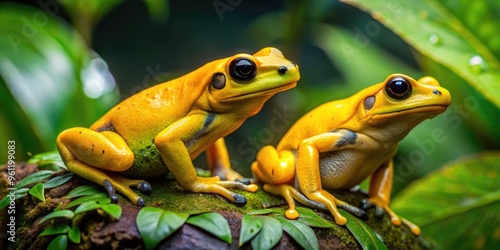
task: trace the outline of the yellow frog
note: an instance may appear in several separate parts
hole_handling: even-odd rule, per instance
[[[253,192],[257,190],[256,184],[245,185],[235,180],[243,177],[231,169],[228,153],[223,138],[238,128],[247,118],[256,114],[267,100],[275,94],[294,87],[300,78],[298,66],[285,58],[279,50],[274,48],[264,48],[253,55],[241,54],[211,62],[184,76],[146,89],[123,101],[114,107],[89,128],[78,127],[65,130],[57,137],[57,147],[68,169],[73,172],[106,188],[113,202],[117,201],[116,190],[126,196],[136,205],[144,206],[144,199],[133,191],[129,186],[134,186],[147,195],[152,191],[150,184],[142,180],[133,180],[123,177],[142,178],[160,176],[170,171],[181,186],[188,191],[220,194],[239,206],[246,203],[245,196],[231,192],[226,188],[237,188]],[[219,176],[205,178],[197,176],[192,160],[206,150],[209,168]],[[227,180],[221,182],[220,177]]]
[[[395,225],[401,225],[401,220],[389,207],[393,174],[393,157],[396,153],[398,144],[416,125],[445,111],[451,100],[450,92],[440,86],[433,77],[423,77],[417,81],[405,75],[393,73],[383,82],[369,87],[346,99],[329,102],[319,106],[306,114],[295,123],[284,136],[276,147],[266,146],[259,151],[256,161],[252,165],[252,172],[257,179],[264,183],[264,190],[284,197],[290,206],[286,213],[287,218],[294,219],[300,216],[295,209],[294,199],[306,205],[316,208],[328,209],[338,225],[344,225],[347,221],[336,208],[339,207],[358,215],[363,215],[363,211],[340,200],[324,189],[350,189],[371,175],[369,197],[362,205],[364,210],[374,204],[379,212],[385,210]],[[419,227],[403,219],[416,236],[420,233]]]

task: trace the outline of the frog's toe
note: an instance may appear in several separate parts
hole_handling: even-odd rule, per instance
[[[375,210],[375,216],[378,218],[382,218],[384,216],[385,212],[384,208],[380,207],[377,206]]]
[[[240,179],[236,180],[236,181],[246,185],[249,185],[253,183],[254,179],[250,178],[242,178],[244,179]]]
[[[145,202],[143,198],[142,197],[138,199],[137,202],[137,206],[144,207],[145,206]]]
[[[363,199],[360,204],[360,207],[364,210],[366,210],[374,206],[374,204],[367,199]]]
[[[113,186],[109,180],[105,179],[103,182],[103,185],[106,190],[108,193],[110,199],[112,203],[117,203],[118,201],[118,196],[116,194],[116,190]]]
[[[364,210],[346,203],[344,204],[337,205],[338,207],[343,209],[356,216],[360,218],[366,219],[367,218],[367,214]]]
[[[235,205],[240,206],[244,206],[247,202],[246,198],[243,195],[239,194],[235,194],[233,195],[234,203]]]
[[[143,182],[139,182],[136,186],[136,188],[144,194],[149,195],[152,193],[152,189],[151,185],[147,182],[145,181],[141,181]]]

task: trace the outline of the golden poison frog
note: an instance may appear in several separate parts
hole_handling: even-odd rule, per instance
[[[264,48],[253,55],[240,54],[208,63],[194,71],[176,79],[156,85],[134,95],[118,104],[88,128],[79,127],[67,129],[58,135],[57,142],[58,149],[67,168],[78,175],[105,187],[113,203],[117,201],[116,191],[126,196],[136,205],[144,206],[144,199],[133,191],[129,186],[134,186],[144,194],[148,194],[153,190],[147,181],[126,178],[144,178],[165,175],[169,170],[178,183],[187,191],[219,194],[238,205],[243,205],[247,202],[244,196],[230,191],[226,188],[236,188],[254,192],[258,188],[255,184],[246,185],[235,180],[243,177],[231,169],[227,149],[223,138],[238,128],[247,118],[256,114],[267,100],[275,94],[294,87],[300,78],[298,66],[285,58],[279,50],[274,48]],[[192,160],[206,150],[209,168],[218,176],[204,178],[198,177]]]
[[[338,208],[342,208],[359,216],[363,215],[364,211],[336,198],[324,189],[348,189],[357,185],[370,175],[369,198],[363,201],[362,207],[366,209],[373,205],[377,207],[378,214],[383,215],[385,210],[394,225],[401,225],[401,220],[389,207],[393,175],[393,157],[396,153],[398,144],[416,125],[445,111],[451,100],[449,91],[441,87],[433,77],[423,77],[417,81],[403,74],[392,74],[383,82],[369,87],[346,99],[329,102],[321,105],[306,114],[295,123],[284,136],[276,147],[266,146],[259,151],[256,161],[252,165],[252,172],[259,181],[265,183],[263,187],[265,191],[285,197],[289,207],[285,216],[290,219],[296,219],[299,215],[295,209],[294,199],[313,208],[321,208],[329,210],[338,225],[344,225],[347,219],[339,213]],[[416,236],[420,233],[419,227],[403,219]]]

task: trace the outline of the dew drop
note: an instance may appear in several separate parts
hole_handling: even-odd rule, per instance
[[[468,61],[469,69],[472,73],[477,75],[482,73],[488,70],[488,65],[481,56],[477,55],[472,56]]]
[[[440,45],[442,41],[441,42],[441,38],[437,35],[435,34],[431,34],[429,37],[429,42],[433,44],[434,45]]]

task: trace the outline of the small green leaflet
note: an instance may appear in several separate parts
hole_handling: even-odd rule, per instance
[[[68,238],[67,235],[59,235],[51,241],[47,248],[47,250],[56,250],[67,249],[68,242]]]
[[[2,209],[8,206],[12,200],[11,201],[12,196],[14,201],[23,197],[28,193],[29,189],[27,188],[22,188],[13,191],[9,191],[9,193],[0,200],[0,209]]]
[[[262,228],[258,234],[252,239],[251,243],[252,249],[271,249],[278,243],[281,238],[283,232],[281,224],[278,220],[272,217],[266,216],[262,216]]]
[[[45,201],[44,192],[44,184],[42,183],[38,183],[29,190],[29,193],[35,197],[42,201]]]
[[[70,210],[60,210],[48,214],[39,221],[38,223],[41,224],[46,221],[50,219],[60,217],[64,217],[69,219],[73,218],[74,214],[74,212]]]
[[[18,182],[15,186],[15,188],[21,188],[26,186],[43,180],[47,178],[53,174],[54,172],[55,171],[45,170],[41,170],[43,171],[39,171],[30,175]]]
[[[137,226],[140,234],[146,246],[146,249],[154,249],[158,244],[160,242],[181,227],[186,221],[189,215],[190,214],[184,213],[177,213],[163,210],[158,208],[150,207],[146,207],[141,209],[137,216],[136,221]]]
[[[232,241],[231,234],[227,220],[221,215],[217,213],[213,212],[209,212],[198,215],[189,217],[187,223],[198,227],[203,229],[208,232],[216,236],[230,245]]]
[[[276,217],[281,222],[284,231],[292,237],[300,245],[307,250],[315,250],[319,249],[318,240],[313,230],[308,226],[302,223],[295,220],[290,220],[283,217]]]
[[[74,226],[68,232],[68,236],[71,242],[72,241],[74,243],[79,244],[81,240],[80,234],[80,230],[79,228]]]
[[[57,187],[67,182],[74,176],[71,172],[64,175],[55,177],[49,180],[44,183],[45,187],[45,189],[49,189],[52,188]]]
[[[368,226],[368,225],[351,214],[343,210],[338,211],[348,220],[346,225],[349,230],[354,236],[364,250],[371,250],[376,249],[384,250],[388,249],[373,229]]]
[[[59,234],[63,234],[67,233],[70,229],[70,226],[66,224],[62,224],[53,226],[47,228],[38,235],[41,236],[52,235]]]
[[[250,215],[244,215],[242,218],[242,225],[239,240],[239,245],[240,247],[255,236],[258,232],[259,233],[262,228],[262,217],[258,216]]]
[[[72,198],[86,195],[99,193],[103,191],[101,190],[94,186],[89,186],[85,185],[87,186],[81,186],[74,189],[65,197],[68,198]]]

